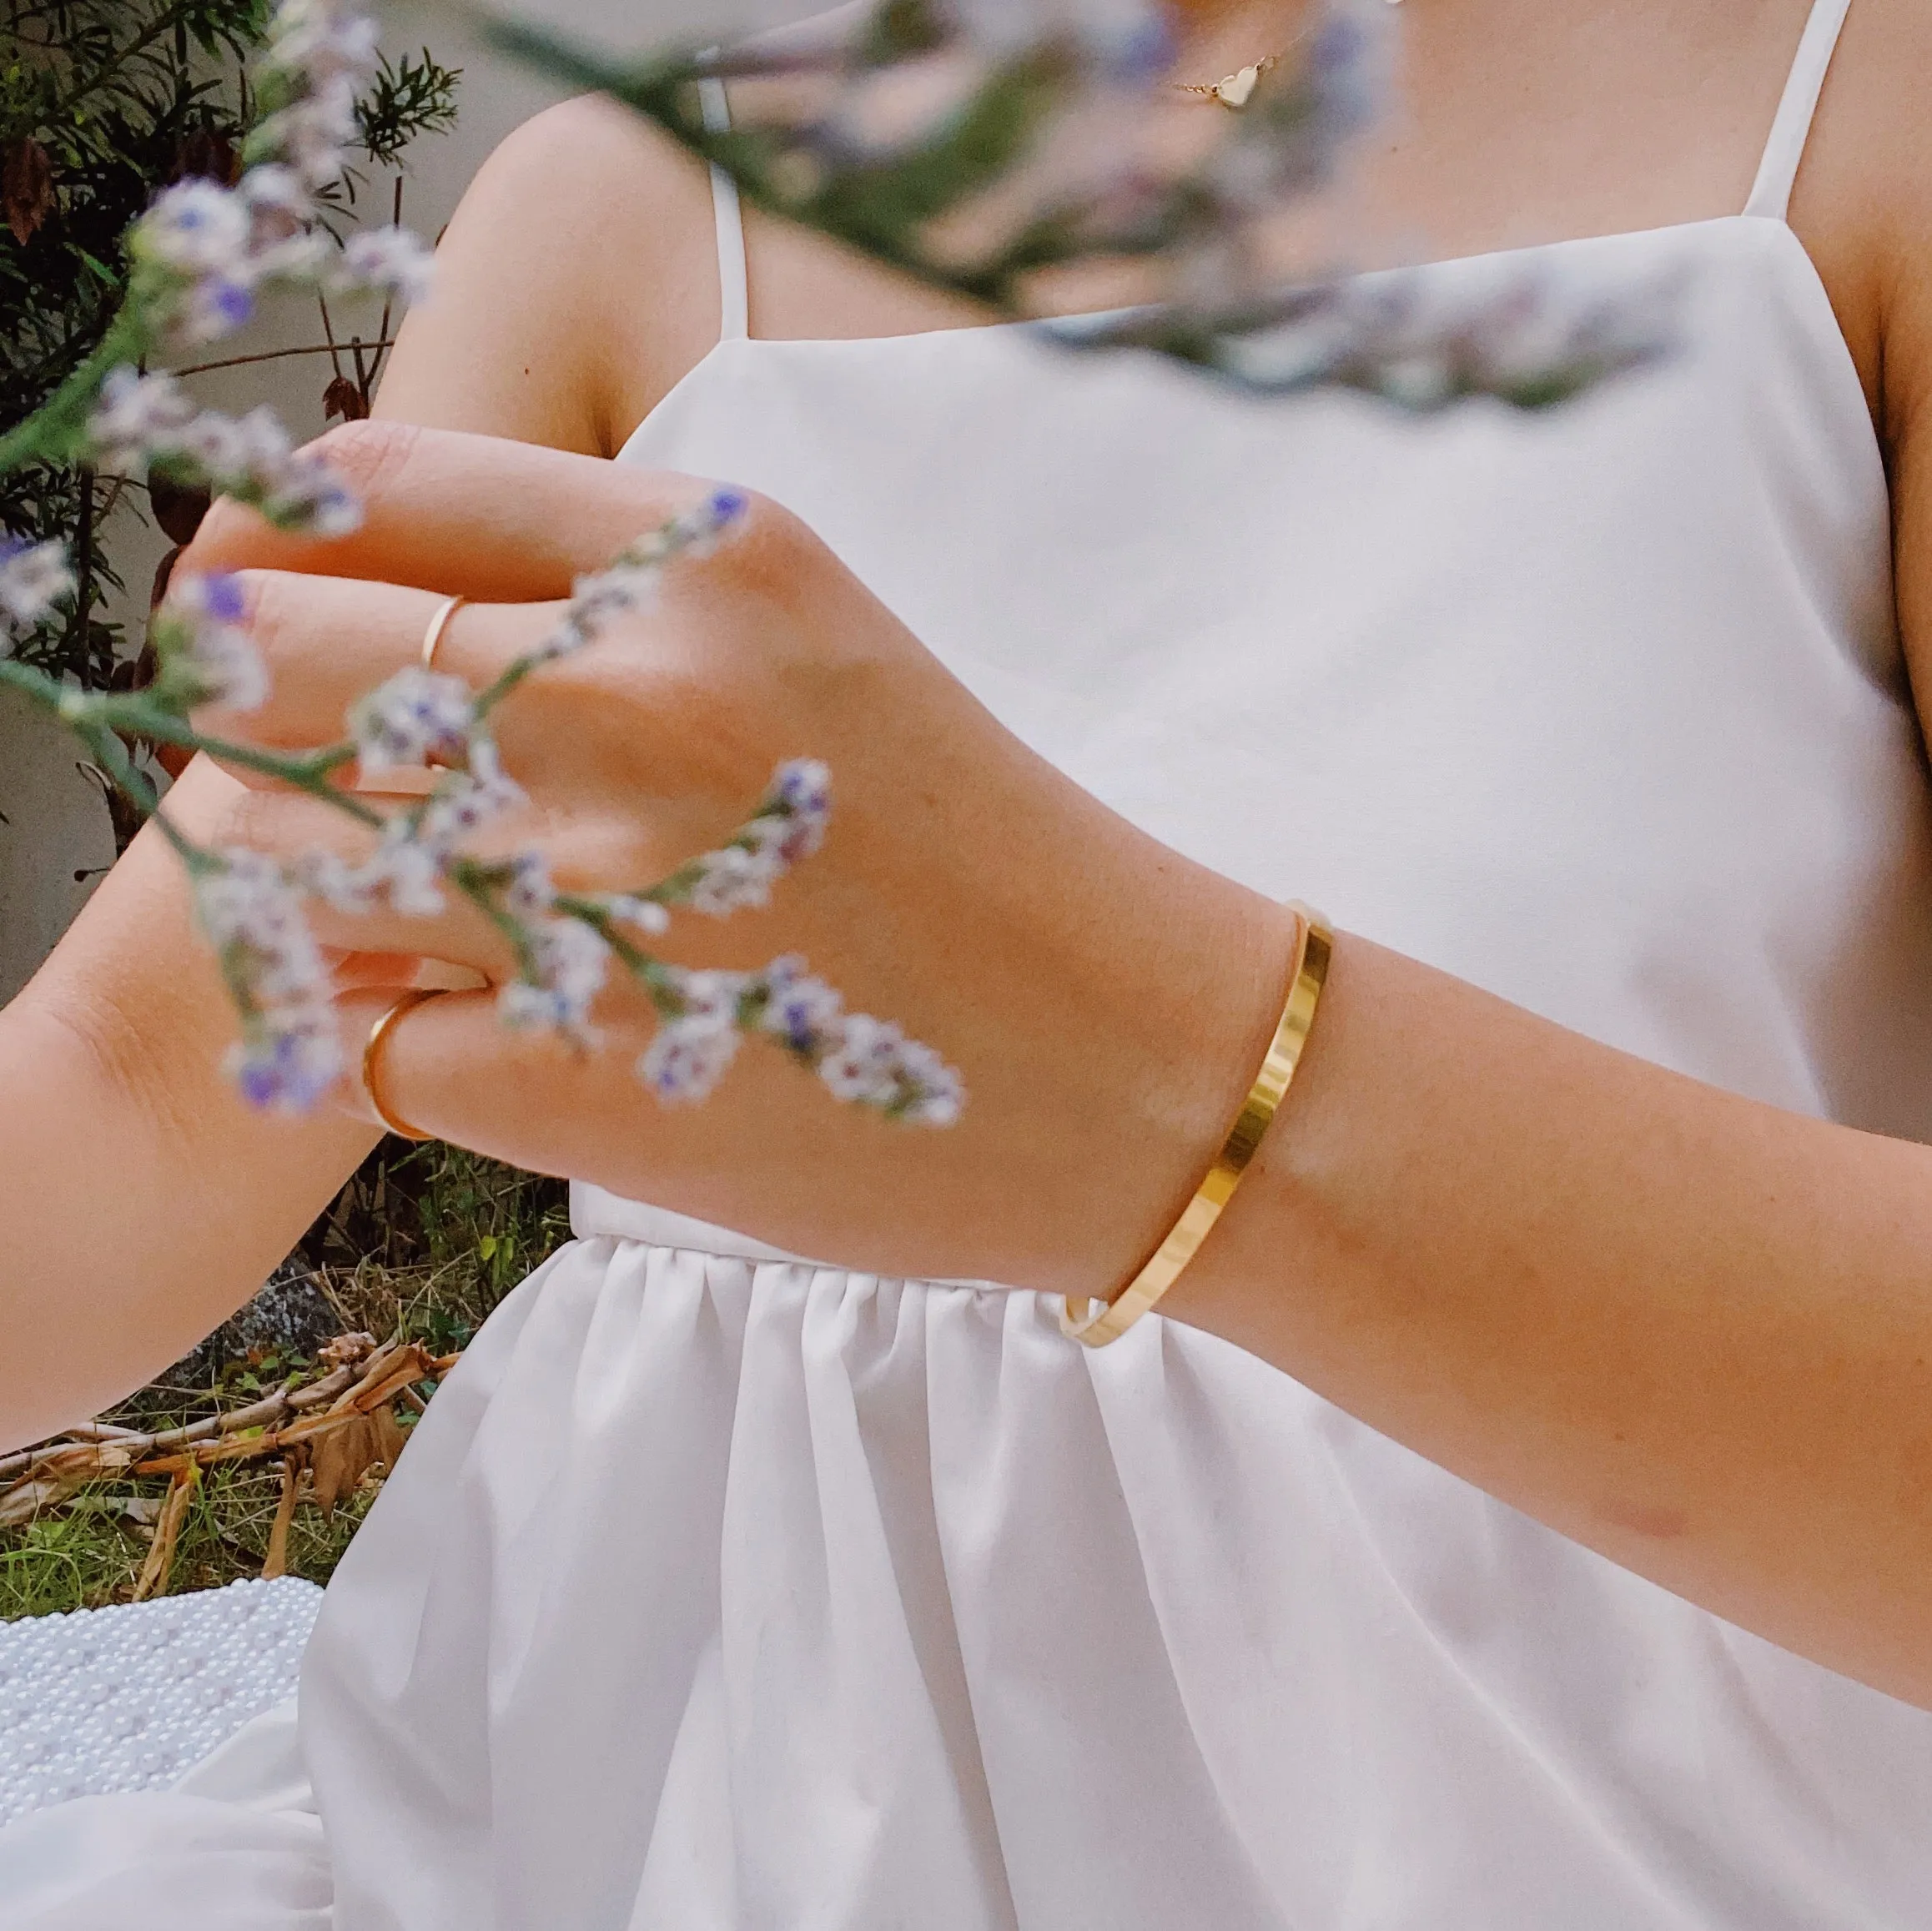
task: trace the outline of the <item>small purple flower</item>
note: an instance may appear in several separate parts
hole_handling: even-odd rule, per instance
[[[664,1023],[636,1064],[639,1077],[658,1099],[667,1102],[697,1101],[707,1097],[736,1056],[742,1036],[730,1023],[678,1020]]]
[[[735,1057],[742,1038],[739,1024],[741,1009],[752,983],[745,974],[717,970],[696,971],[671,968],[673,989],[682,1009],[662,1023],[648,1049],[637,1063],[638,1077],[662,1101],[697,1100],[707,1096]]]
[[[511,862],[512,877],[504,890],[503,908],[516,918],[527,919],[546,916],[554,908],[556,894],[544,855],[532,850],[519,854]]]
[[[161,662],[164,696],[180,680],[180,696],[189,703],[215,702],[244,712],[259,708],[269,694],[269,678],[264,662],[245,628],[245,603],[238,576],[229,572],[181,573],[174,579],[154,626],[154,641]]]
[[[342,1074],[342,1048],[333,1023],[304,1013],[292,1020],[267,1023],[254,1029],[230,1054],[229,1068],[246,1102],[259,1109],[297,1114],[309,1112]]]
[[[204,179],[189,179],[164,189],[154,200],[134,234],[137,254],[190,280],[234,272],[244,259],[253,225],[248,208],[237,192]]]
[[[825,982],[806,973],[802,959],[787,958],[774,961],[762,976],[767,999],[758,1021],[761,1028],[794,1054],[814,1060],[837,1044],[843,1035],[843,1014],[842,997]]]
[[[709,499],[707,509],[713,530],[721,532],[747,512],[750,500],[747,492],[727,485],[717,490]]]

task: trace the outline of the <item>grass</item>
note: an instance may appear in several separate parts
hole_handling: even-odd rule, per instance
[[[503,1295],[569,1235],[563,1187],[439,1144],[386,1144],[370,1156],[295,1251],[327,1303],[324,1323],[335,1331],[365,1330],[381,1339],[420,1340],[437,1355],[464,1348]],[[128,1600],[147,1555],[166,1481],[122,1478],[96,1483],[20,1529],[0,1529],[0,1621]],[[292,1377],[306,1380],[316,1370],[312,1352],[249,1340],[246,1312],[189,1357],[103,1418],[148,1429],[179,1425],[245,1403]],[[279,1462],[211,1469],[194,1496],[177,1540],[171,1593],[260,1574],[282,1482]],[[304,1499],[290,1523],[288,1572],[325,1582],[381,1486],[379,1467],[327,1517]]]

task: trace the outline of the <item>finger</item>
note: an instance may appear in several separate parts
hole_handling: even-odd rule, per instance
[[[517,442],[375,419],[340,425],[313,444],[362,503],[364,521],[351,536],[319,540],[274,530],[254,512],[225,500],[215,504],[183,560],[183,567],[205,570],[254,566],[375,579],[493,602],[536,601],[566,596],[576,576],[603,567],[629,541],[705,498],[715,485],[704,480]]]
[[[447,601],[431,591],[380,581],[249,569],[239,574],[245,626],[268,671],[266,701],[245,712],[212,705],[197,709],[193,722],[207,735],[271,749],[309,749],[340,740],[353,703],[401,669],[421,661],[430,627]],[[557,605],[465,604],[442,623],[435,641],[434,667],[480,691],[549,631],[560,612]]]
[[[480,907],[454,888],[444,888],[442,910],[433,914],[399,912],[381,898],[365,910],[347,910],[314,896],[305,900],[306,922],[319,943],[343,954],[390,954],[442,961],[494,982],[515,971],[515,957],[500,929]],[[285,866],[319,861],[350,869],[365,864],[378,848],[380,831],[348,817],[327,801],[302,792],[242,791],[228,803],[211,843],[223,848],[241,847],[274,859]],[[508,833],[501,841],[507,848],[512,842]]]
[[[357,1119],[393,1129],[400,1125],[538,1172],[571,1173],[594,1155],[599,1125],[631,1117],[647,1128],[654,1110],[631,1066],[646,1036],[622,1019],[600,1018],[602,1043],[593,1050],[554,1033],[534,1033],[506,1025],[495,994],[490,991],[451,992],[414,1003],[392,1021],[373,1053],[365,1051],[372,1030],[401,995],[387,990],[348,993],[336,1002],[349,1071],[340,1103]]]

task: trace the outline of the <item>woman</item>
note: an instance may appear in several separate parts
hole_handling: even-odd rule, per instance
[[[386,1116],[578,1179],[576,1245],[519,1290],[441,1393],[333,1586],[306,1665],[298,1737],[265,1723],[170,1796],[68,1805],[0,1838],[0,1925],[261,1927],[1346,1925],[1507,1930],[1905,1926],[1932,1918],[1932,829],[1905,670],[1932,631],[1922,494],[1929,301],[1914,246],[1932,216],[1913,108],[1932,33],[1903,0],[1557,9],[1523,0],[1424,0],[1409,10],[1412,132],[1372,158],[1371,202],[1440,239],[1451,293],[1527,267],[1629,288],[1680,262],[1695,272],[1688,342],[1673,365],[1527,426],[1480,410],[1417,425],[1346,398],[1262,408],[1141,363],[1070,364],[758,222],[604,108],[560,109],[509,144],[450,230],[438,301],[408,325],[383,412],[550,449],[375,428],[337,443],[373,505],[362,536],[310,549],[218,514],[196,561],[247,566],[279,694],[250,729],[309,743],[354,691],[413,655],[443,592],[466,593],[438,661],[477,680],[541,629],[545,603],[712,474],[765,492],[742,540],[674,579],[661,612],[518,695],[503,740],[560,870],[627,884],[712,837],[780,755],[821,754],[838,774],[834,838],[777,904],[707,936],[719,960],[796,950],[963,1066],[974,1099],[949,1134],[893,1133],[748,1061],[702,1109],[653,1110],[627,1070],[642,1016],[613,998],[596,1059],[502,1033],[480,993],[421,1004],[385,1040]],[[4,1411],[23,1440],[120,1393],[230,1308],[370,1142],[365,1124],[259,1128],[214,1082],[224,1021],[164,857],[147,842],[3,1021],[15,1209]],[[1342,932],[1297,1080],[1226,1214],[1151,1320],[1090,1354],[1060,1335],[1059,1298],[1115,1293],[1187,1204],[1274,1033],[1300,940],[1291,893],[1326,903]],[[501,972],[488,938],[450,918],[333,927],[371,986],[344,1003],[367,1026],[421,956]],[[177,795],[209,831],[290,847],[325,834],[313,811],[204,771]],[[1229,72],[1292,36],[1293,8],[1197,8],[1179,78]],[[106,1144],[113,1198],[61,1170]]]

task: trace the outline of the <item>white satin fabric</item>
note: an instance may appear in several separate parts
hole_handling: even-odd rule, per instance
[[[335,1931],[1890,1931],[1932,1925],[1932,1718],[1747,1637],[1492,1501],[1222,1343],[1153,1319],[1099,1355],[1067,1345],[1035,1296],[848,1273],[583,1187],[575,1243],[516,1291],[440,1394],[330,1591],[307,1661],[293,1780],[244,1807],[191,1793],[48,1813],[0,1837],[0,1931],[120,1931],[138,1888],[144,1931],[306,1931],[331,1894]],[[832,343],[725,339],[636,432],[624,458],[735,479],[797,509],[1012,727],[1115,807],[1190,854],[1654,1061],[1796,1109],[1932,1138],[1932,813],[1891,617],[1885,479],[1855,373],[1814,270],[1781,216],[1844,0],[1820,0],[1747,214],[1434,269],[1449,304],[1529,268],[1616,291],[1681,262],[1696,274],[1689,339],[1670,366],[1527,422],[1483,405],[1417,422],[1345,396],[1263,406],[1143,361],[1071,361],[1014,329]],[[1322,1291],[1281,1255],[1285,1291]]]

